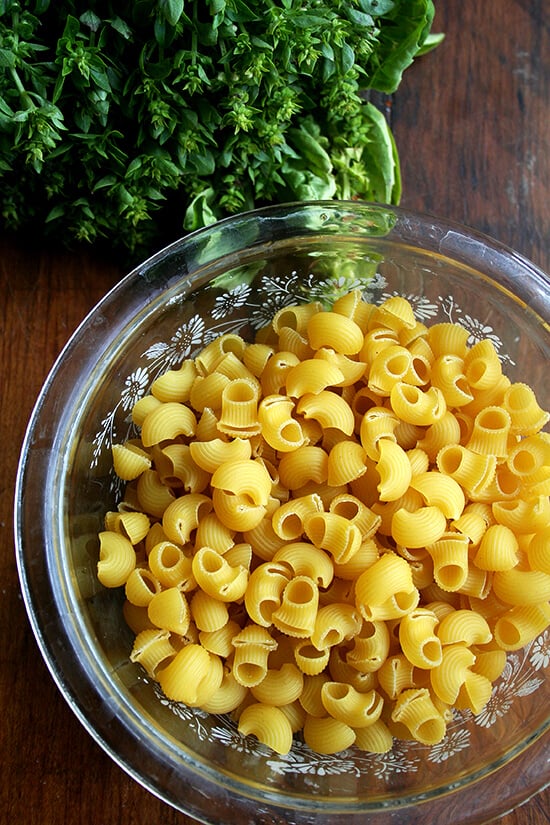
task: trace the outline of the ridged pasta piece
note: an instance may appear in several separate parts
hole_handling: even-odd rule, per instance
[[[390,650],[390,637],[387,625],[384,621],[363,621],[361,628],[353,637],[353,645],[346,655],[346,661],[361,673],[373,673],[379,670],[387,658]]]
[[[406,726],[413,739],[427,745],[434,745],[441,741],[445,735],[446,729],[446,722],[434,703],[428,689],[424,688],[414,688],[403,691],[397,698],[391,716],[392,720]]]
[[[219,363],[228,353],[232,353],[241,359],[245,353],[246,344],[243,338],[237,334],[233,333],[227,333],[218,336],[203,348],[194,359],[194,363],[199,374],[205,376],[213,372]]]
[[[215,470],[211,478],[211,486],[216,489],[220,489],[231,494],[248,498],[253,505],[266,506],[271,492],[272,482],[264,464],[256,459],[249,460],[229,461],[224,463]]]
[[[493,683],[483,675],[479,673],[471,671],[467,675],[465,680],[459,691],[455,704],[457,710],[470,709],[474,715],[480,714],[490,698],[493,690]]]
[[[356,730],[355,746],[359,749],[368,752],[381,754],[389,752],[392,748],[393,744],[393,737],[385,723],[380,719],[369,726],[362,728]]]
[[[304,724],[303,733],[306,744],[317,753],[326,754],[334,754],[345,750],[353,745],[356,736],[354,729],[345,723],[330,716],[323,718],[308,715]]]
[[[391,520],[391,534],[397,544],[410,548],[424,547],[432,544],[441,538],[447,527],[447,521],[443,512],[437,506],[422,506],[412,512],[402,507],[395,512]]]
[[[423,669],[430,669],[440,664],[442,660],[442,643],[435,631],[438,620],[436,614],[425,608],[417,608],[402,618],[399,627],[399,639],[403,652],[408,660],[416,667]]]
[[[324,650],[339,644],[346,640],[352,639],[360,631],[362,620],[355,606],[343,603],[333,603],[319,608],[315,620],[314,628],[310,636],[312,644],[319,650]]]
[[[509,414],[511,419],[511,433],[524,436],[533,435],[541,430],[550,419],[550,413],[543,410],[539,405],[535,393],[531,387],[524,383],[518,382],[510,385],[506,390],[503,398],[502,405]]]
[[[394,344],[384,348],[375,356],[370,365],[368,373],[368,386],[371,391],[383,397],[389,397],[393,386],[398,382],[406,380],[412,368],[412,356],[408,349],[398,344]],[[406,383],[415,383],[413,380]]]
[[[461,443],[461,428],[457,414],[447,409],[440,419],[425,429],[422,437],[418,439],[416,446],[425,452],[428,457],[430,462],[434,462],[439,451],[443,447],[449,445]]]
[[[225,441],[220,438],[216,438],[208,441],[193,441],[189,446],[190,453],[193,460],[197,465],[207,472],[211,474],[216,470],[219,465],[231,461],[240,461],[249,459],[251,456],[251,445],[249,440],[244,438],[237,437],[230,441]]]
[[[495,594],[501,601],[511,605],[533,605],[542,603],[550,600],[550,574],[537,570],[522,570],[514,568],[496,572],[493,578],[493,589]]]
[[[268,669],[268,659],[271,652],[277,648],[277,643],[266,628],[251,623],[246,625],[233,639],[234,654],[233,665],[233,673],[236,680],[242,685],[251,688],[257,685],[264,679]]]
[[[246,736],[253,735],[263,744],[280,754],[285,754],[289,752],[292,746],[293,733],[290,721],[280,708],[270,705],[257,702],[245,708],[239,718],[238,727],[239,732]]]
[[[368,539],[374,536],[381,522],[380,517],[364,504],[362,500],[355,496],[349,493],[340,493],[333,498],[329,505],[329,512],[342,516],[347,519],[350,523],[358,527],[363,539]]]
[[[127,442],[123,444],[113,444],[112,448],[113,468],[117,476],[124,481],[130,481],[139,477],[143,472],[151,467],[152,463],[151,458],[147,452],[134,444]]]
[[[464,412],[473,417],[479,412],[489,406],[501,406],[503,401],[504,395],[511,383],[509,378],[502,374],[499,379],[491,386],[484,390],[479,390],[475,391],[474,397],[473,401],[461,408]]]
[[[282,351],[286,351],[294,353],[301,361],[311,358],[314,353],[305,335],[289,327],[282,327],[278,335],[278,349]]]
[[[223,389],[221,396],[221,409],[217,426],[220,432],[233,438],[248,438],[261,432],[261,425],[258,419],[258,404],[260,392],[259,384],[255,378],[242,377],[231,380]]]
[[[162,448],[158,447],[153,448],[155,465],[162,483],[167,486],[175,488],[182,488],[187,492],[203,492],[208,486],[210,475],[195,463],[192,457],[189,445],[176,443],[169,444]]]
[[[313,358],[308,358],[291,367],[286,374],[286,394],[290,397],[299,398],[308,393],[317,393],[331,386],[337,386],[343,381],[344,375],[336,365],[332,363]]]
[[[232,656],[233,650],[233,639],[240,631],[240,625],[235,621],[227,618],[228,612],[226,609],[225,614],[226,622],[212,630],[199,630],[198,637],[199,643],[209,652],[218,655],[226,662]],[[198,597],[201,591],[198,591],[196,595]],[[197,602],[194,607],[198,607]],[[222,604],[222,609],[226,606]]]
[[[173,633],[183,636],[187,633],[190,622],[190,615],[189,606],[184,593],[177,587],[171,587],[161,591],[153,596],[148,605],[148,616],[152,623],[159,628],[168,630]]]
[[[250,497],[245,494],[240,495],[216,487],[212,494],[212,503],[216,514],[220,520],[228,529],[241,532],[249,531],[258,526],[265,516],[267,511],[267,504],[254,504]]]
[[[209,513],[212,509],[212,501],[208,496],[198,493],[189,493],[173,500],[164,510],[162,514],[162,527],[168,539],[176,544],[183,545],[189,542],[191,534],[197,527],[201,518]]]
[[[403,653],[388,656],[377,672],[378,682],[380,686],[391,700],[395,700],[405,690],[416,687],[416,683],[413,663],[408,660]]]
[[[201,703],[201,709],[207,713],[220,714],[230,713],[240,706],[245,700],[248,694],[248,688],[241,685],[236,681],[232,672],[230,669],[225,668],[221,684],[211,697],[208,700]]]
[[[461,642],[470,647],[474,645],[484,645],[491,641],[492,633],[487,620],[476,611],[467,609],[461,609],[450,612],[441,618],[436,633],[442,644],[447,645]]]
[[[468,646],[462,643],[445,645],[442,650],[442,660],[440,664],[430,670],[430,683],[435,694],[444,702],[450,705],[454,705],[461,687],[466,679],[470,669],[475,662],[475,655]]]
[[[334,574],[334,565],[328,554],[323,550],[307,542],[290,542],[281,547],[274,555],[273,562],[279,568],[288,570],[287,578],[304,575],[315,581],[318,587],[327,588],[332,581]]]
[[[352,435],[355,427],[355,419],[351,408],[341,396],[329,390],[323,390],[318,393],[307,393],[300,398],[296,405],[296,413],[307,419],[312,419],[316,421],[324,428],[334,428],[340,430],[347,435]]]
[[[540,531],[533,534],[529,542],[527,549],[527,556],[530,567],[534,570],[538,570],[550,576],[550,525]]]
[[[176,498],[174,492],[163,484],[156,469],[150,469],[144,471],[139,477],[137,481],[136,494],[139,508],[149,515],[161,519],[166,509]]]
[[[290,572],[285,564],[274,561],[261,564],[251,572],[244,597],[247,613],[254,623],[264,627],[269,627],[272,623],[272,614],[281,604],[283,592],[290,578]]]
[[[403,330],[413,330],[416,326],[416,321],[412,307],[409,301],[402,296],[394,295],[385,300],[371,312],[371,324],[379,324],[400,333]]]
[[[366,362],[360,361],[337,352],[327,347],[323,347],[315,352],[313,358],[322,362],[330,364],[337,367],[341,374],[340,380],[331,382],[332,386],[337,386],[346,387],[355,385],[364,375],[367,367]]]
[[[470,671],[480,674],[493,683],[501,676],[507,661],[506,651],[498,648],[492,649],[486,649],[476,648],[475,652],[476,660]]]
[[[403,610],[407,612],[418,604],[418,594],[412,580],[412,574],[408,563],[395,553],[389,552],[383,555],[370,567],[359,576],[355,584],[355,592],[356,606],[365,620],[375,620],[379,618],[397,618]]]
[[[147,394],[138,399],[133,406],[131,412],[131,418],[133,423],[139,427],[140,427],[148,414],[154,409],[164,403],[150,394]]]
[[[380,456],[379,443],[381,439],[393,440],[397,443],[397,438],[395,432],[401,422],[398,416],[390,409],[380,406],[374,406],[365,412],[362,418],[360,426],[360,441],[368,457],[375,462],[379,460]]]
[[[245,594],[249,577],[248,570],[241,566],[233,567],[229,564],[226,558],[210,547],[202,547],[194,553],[192,565],[193,574],[200,588],[212,597],[224,602],[234,602],[240,600]]]
[[[497,460],[495,456],[478,454],[462,445],[452,444],[441,448],[436,458],[436,463],[439,471],[455,479],[471,495],[482,490],[491,482],[495,474]]]
[[[272,518],[272,525],[275,532],[280,538],[286,541],[293,541],[301,539],[305,532],[307,519],[315,514],[323,512],[323,502],[318,494],[314,493],[310,495],[300,496],[280,505],[273,513]]]
[[[446,354],[450,354],[455,355],[461,358],[465,358],[469,350],[467,344],[469,336],[468,330],[460,325],[448,322],[443,322],[431,325],[428,327],[428,341],[436,358]]]
[[[322,718],[326,716],[326,711],[322,702],[321,696],[322,686],[331,678],[325,673],[321,673],[316,675],[305,676],[304,681],[304,688],[299,699],[299,703],[308,715]]]
[[[155,678],[158,670],[167,660],[171,660],[176,654],[176,650],[170,642],[170,631],[156,628],[151,628],[144,630],[137,634],[129,657],[131,662],[138,663],[143,667],[151,678]]]
[[[271,323],[274,331],[279,334],[282,328],[287,327],[301,333],[307,332],[308,319],[322,311],[322,304],[316,300],[308,303],[286,306],[277,311],[274,316]]]
[[[203,590],[197,589],[192,595],[190,603],[190,609],[192,618],[195,625],[200,632],[214,632],[218,631],[227,625],[229,620],[229,612],[227,603],[223,601]]]
[[[199,644],[188,644],[182,648],[166,666],[158,671],[157,677],[164,694],[174,701],[182,702],[191,707],[196,707],[209,700],[220,686],[223,678],[223,667],[219,658],[210,654]]]
[[[149,517],[146,514],[134,511],[132,512],[119,512],[109,511],[105,517],[105,529],[117,532],[125,537],[135,546],[145,538],[149,531],[151,524]]]
[[[518,535],[534,533],[550,525],[550,500],[548,496],[537,496],[527,500],[522,498],[505,501],[496,501],[491,506],[494,517],[497,522],[508,527]]]
[[[156,407],[147,414],[141,426],[141,439],[144,446],[148,447],[166,441],[176,439],[179,435],[190,436],[195,434],[197,421],[194,414],[190,408],[177,402],[164,402]]]
[[[464,357],[465,371],[466,377],[470,386],[477,391],[490,389],[495,386],[502,374],[502,369],[500,360],[491,339],[486,338],[476,342],[469,350]]]
[[[329,457],[323,447],[311,445],[302,445],[295,450],[283,455],[279,463],[279,478],[284,487],[290,490],[297,490],[310,481],[320,484],[327,480],[329,468]]]
[[[336,312],[326,311],[313,314],[307,322],[307,335],[313,349],[317,350],[323,347],[327,347],[345,355],[353,355],[358,353],[363,345],[364,337],[362,330],[352,319]]]
[[[275,449],[281,452],[289,452],[304,444],[304,435],[300,423],[292,416],[296,406],[293,401],[286,396],[278,395],[270,395],[264,397],[260,402],[258,409],[258,419],[262,427],[262,434],[268,444]]]
[[[376,463],[376,467],[380,480],[378,484],[379,495],[380,501],[395,501],[405,494],[411,482],[412,476],[412,469],[405,450],[394,441],[383,437],[377,442],[380,455]]]
[[[261,387],[264,398],[274,395],[279,395],[284,394],[286,382],[286,377],[290,369],[296,366],[300,361],[299,357],[294,353],[289,351],[278,351],[268,360],[260,378]]]
[[[469,542],[467,537],[459,533],[445,531],[441,537],[426,547],[433,563],[433,579],[442,590],[452,592],[461,591],[467,580],[470,567],[469,558]]]
[[[421,426],[429,426],[441,419],[447,410],[447,406],[442,391],[435,386],[425,390],[402,381],[398,381],[391,387],[390,400],[393,411],[402,420],[410,424]]]
[[[414,475],[411,480],[410,486],[421,494],[426,505],[438,507],[447,519],[458,519],[463,512],[466,502],[463,490],[459,483],[454,478],[434,470]]]
[[[544,631],[550,622],[550,606],[547,601],[539,604],[520,604],[513,607],[498,618],[494,626],[494,636],[497,643],[501,648],[507,651],[520,650]]]
[[[321,699],[328,714],[335,719],[355,729],[369,726],[379,719],[382,711],[384,702],[380,694],[373,690],[363,693],[358,691],[349,684],[335,681],[324,682],[321,692]]]
[[[303,639],[297,639],[294,650],[295,660],[298,667],[303,674],[307,676],[311,676],[316,675],[324,671],[329,661],[330,655],[330,648],[320,650],[314,646],[308,638]]]
[[[156,378],[151,385],[150,394],[162,402],[176,402],[183,403],[189,400],[191,388],[194,380],[197,375],[197,369],[193,360],[185,359],[179,368],[168,370]]]
[[[147,613],[147,608],[144,606],[135,605],[125,599],[122,609],[124,620],[128,626],[136,636],[144,630],[149,629],[155,629],[149,619]]]
[[[362,541],[362,536],[358,527],[350,522],[344,517],[336,513],[318,512],[307,516],[305,520],[305,531],[309,539],[315,546],[328,552],[336,564],[343,564],[349,561],[360,548]]]
[[[377,356],[382,350],[390,346],[399,345],[399,340],[398,333],[385,327],[380,327],[369,329],[365,335],[363,344],[358,354],[358,358],[370,367]]]
[[[125,596],[129,603],[136,606],[147,608],[154,595],[162,591],[162,584],[150,569],[143,567],[135,567],[128,576],[125,583]]]
[[[281,604],[272,614],[272,622],[277,629],[290,636],[300,638],[310,637],[314,629],[319,600],[319,592],[317,586],[313,580],[307,576],[302,575],[293,577],[287,584],[282,594]]]
[[[99,535],[99,560],[97,566],[97,576],[102,585],[109,588],[116,588],[125,584],[129,576],[136,566],[136,554],[133,546],[127,538],[118,533],[111,531],[101,531]]]
[[[508,454],[511,423],[510,415],[504,408],[496,406],[488,406],[474,417],[472,432],[466,447],[475,452],[488,455],[493,455],[499,458],[505,458]]]
[[[515,534],[509,527],[500,524],[496,524],[488,527],[483,536],[474,558],[474,562],[478,568],[491,571],[502,571],[511,570],[518,563],[518,541]]]
[[[349,582],[353,583],[357,578],[366,568],[371,566],[379,557],[379,550],[376,542],[372,539],[364,539],[359,548],[349,560],[342,564],[334,563],[333,565],[334,575],[344,582]]]
[[[442,392],[448,407],[460,407],[469,403],[474,399],[464,371],[464,360],[456,355],[450,354],[444,354],[435,359],[431,366],[430,380],[432,385],[438,387]]]
[[[366,453],[363,447],[359,442],[345,440],[335,444],[329,452],[327,462],[327,474],[326,479],[330,486],[338,486],[346,484],[353,480],[357,479],[367,471],[366,458]]]
[[[253,697],[259,702],[266,703],[279,707],[290,704],[299,698],[303,689],[303,673],[294,663],[286,662],[278,669],[269,668],[262,682],[250,689]]]
[[[332,311],[347,316],[356,322],[364,333],[368,327],[369,320],[375,308],[373,304],[366,302],[360,289],[354,289],[336,299],[332,307]]]

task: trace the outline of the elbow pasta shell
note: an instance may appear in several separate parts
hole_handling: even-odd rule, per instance
[[[380,459],[379,442],[383,439],[397,441],[395,432],[399,425],[400,421],[393,411],[385,407],[379,406],[374,406],[365,412],[362,418],[360,426],[360,441],[367,455],[367,457],[376,462]]]
[[[283,590],[280,606],[272,614],[273,625],[279,630],[289,636],[300,638],[310,637],[314,630],[319,601],[319,591],[314,581],[307,576],[294,576],[288,583]]]
[[[242,337],[234,333],[228,333],[219,336],[206,345],[194,359],[194,363],[200,375],[207,375],[214,371],[220,362],[227,354],[231,353],[241,359],[245,353],[246,343]]]
[[[297,490],[310,481],[321,484],[327,481],[329,469],[329,457],[322,447],[310,445],[302,445],[292,452],[285,453],[279,463],[279,480],[287,490]]]
[[[293,352],[300,360],[305,360],[312,357],[313,351],[306,337],[297,331],[289,327],[282,327],[278,335],[278,349],[281,351]]]
[[[383,437],[378,443],[380,456],[376,464],[376,469],[380,479],[378,485],[380,501],[395,501],[403,496],[409,487],[412,477],[412,468],[406,453],[395,441]]]
[[[191,457],[196,464],[205,471],[211,474],[222,464],[234,461],[244,461],[250,459],[252,454],[250,440],[243,438],[237,437],[230,441],[225,441],[220,438],[204,441],[193,441],[189,446]]]
[[[368,388],[374,393],[382,397],[389,397],[393,386],[399,381],[406,381],[412,369],[413,356],[408,349],[398,344],[391,344],[379,352],[372,361],[368,372]],[[412,384],[416,383],[416,380],[406,382]]]
[[[352,727],[341,721],[330,716],[323,718],[307,715],[304,725],[303,732],[305,743],[314,751],[321,754],[333,754],[345,750],[353,745],[356,735]]]
[[[342,377],[339,382],[331,382],[333,386],[353,386],[364,376],[367,366],[366,362],[357,360],[337,352],[329,348],[323,347],[315,352],[313,357],[322,362],[331,364],[337,367],[341,373]]]
[[[410,548],[419,548],[428,546],[439,540],[447,528],[447,520],[439,507],[431,506],[422,506],[414,511],[410,511],[401,506],[393,515],[391,521],[391,534],[397,544]]]
[[[367,303],[363,298],[363,293],[359,289],[355,289],[341,296],[333,303],[332,311],[347,316],[356,322],[364,332],[367,329],[369,320],[374,310],[374,305]]]
[[[288,579],[293,575],[298,576],[305,575],[315,581],[318,587],[327,588],[333,580],[334,572],[334,566],[328,554],[323,550],[307,542],[291,542],[284,545],[274,553],[273,562],[281,569],[288,569]]]
[[[534,570],[538,570],[550,576],[550,525],[539,532],[534,533],[529,541],[527,549],[527,556],[530,567]]]
[[[468,351],[464,357],[465,373],[469,385],[477,391],[484,390],[491,388],[496,384],[502,373],[501,364],[499,357],[491,340],[487,338],[476,342]]]
[[[273,612],[281,606],[283,592],[290,578],[289,571],[286,564],[279,563],[275,560],[260,565],[253,570],[250,575],[247,588],[244,595],[245,605],[248,616],[258,625],[265,627],[271,627]]]
[[[284,327],[290,328],[300,333],[306,332],[309,319],[314,315],[322,311],[322,306],[320,302],[314,301],[309,303],[286,306],[281,309],[273,315],[272,324],[273,329],[278,335]]]
[[[275,352],[274,348],[266,344],[260,343],[252,343],[247,346],[243,354],[243,362],[247,368],[258,380],[262,375],[268,361]]]
[[[181,648],[169,664],[158,672],[157,677],[162,690],[168,698],[192,707],[199,707],[213,696],[222,683],[223,675],[223,667],[220,658],[209,653],[199,644],[190,643]]]
[[[437,467],[441,473],[451,476],[472,495],[489,485],[495,474],[497,460],[495,456],[478,454],[460,444],[451,444],[441,448],[436,458]]]
[[[435,613],[425,608],[417,608],[402,618],[399,627],[399,639],[404,655],[415,667],[428,670],[442,663],[442,640],[436,635],[435,628],[438,623],[438,619]]]
[[[189,542],[191,534],[197,527],[202,517],[212,511],[212,501],[208,496],[198,493],[189,493],[173,500],[165,509],[162,515],[162,527],[169,541],[179,545],[184,545]]]
[[[417,322],[410,302],[402,296],[395,295],[388,298],[373,310],[371,317],[371,323],[375,323],[399,332],[403,330],[410,330],[415,328]]]
[[[519,382],[510,385],[505,391],[502,403],[503,408],[507,411],[511,419],[511,433],[524,436],[533,435],[540,431],[550,419],[550,413],[543,410],[539,405],[535,394],[531,387],[526,384]]]
[[[109,588],[116,588],[125,584],[136,565],[136,554],[134,548],[129,540],[120,534],[112,531],[104,531],[99,533],[99,540],[100,544],[99,559],[97,566],[97,575],[100,583]]]
[[[437,455],[442,447],[454,444],[459,444],[461,440],[461,429],[459,420],[457,416],[448,409],[439,420],[425,429],[423,437],[418,440],[417,447],[424,451],[431,463],[435,461]]]
[[[292,746],[293,733],[290,721],[279,707],[258,702],[245,708],[239,718],[238,727],[239,732],[245,736],[252,735],[256,737],[258,741],[280,754],[285,754],[289,752]]]
[[[286,372],[286,394],[290,397],[299,398],[308,393],[317,393],[331,386],[338,386],[344,379],[344,375],[335,364],[312,358],[301,361]]]
[[[309,539],[315,546],[328,552],[336,564],[344,564],[352,559],[359,549],[362,542],[362,536],[358,527],[339,514],[331,512],[318,512],[308,516],[305,521],[305,531]]]
[[[522,648],[544,631],[550,621],[550,605],[546,602],[539,604],[527,605],[523,604],[514,606],[497,619],[494,628],[494,634],[495,640],[500,647],[506,651],[514,651]]]
[[[402,593],[410,593],[414,588],[410,567],[406,560],[392,552],[386,552],[376,562],[359,576],[355,584],[355,591],[356,605],[360,611],[366,607],[381,606],[392,596]]]
[[[144,539],[148,533],[150,528],[150,520],[146,514],[138,512],[107,512],[105,519],[105,526],[107,530],[118,532],[130,541],[132,545],[136,545]]]
[[[491,696],[493,688],[491,681],[481,674],[474,672],[468,673],[464,682],[460,689],[455,705],[458,710],[469,709],[476,715],[481,712],[489,700]]]
[[[152,469],[143,472],[138,478],[136,492],[138,505],[145,513],[156,518],[162,518],[166,509],[176,498],[172,490],[163,484],[156,470]]]
[[[272,395],[279,396],[285,391],[286,377],[290,369],[300,363],[300,358],[295,353],[286,350],[282,350],[275,353],[268,361],[262,374],[260,380],[263,398],[271,397]]]
[[[261,431],[261,425],[258,419],[259,386],[256,379],[243,377],[232,380],[224,387],[221,397],[221,411],[217,425],[220,432],[233,437],[250,437],[257,434]]]
[[[358,527],[362,537],[364,540],[369,539],[374,536],[381,522],[381,518],[368,507],[357,497],[351,494],[345,493],[337,494],[330,502],[329,507],[329,512],[334,513],[345,518],[352,524]]]
[[[278,395],[269,395],[262,399],[258,408],[258,419],[262,428],[262,434],[268,444],[276,450],[283,452],[289,452],[301,446],[304,442],[304,435],[300,423],[292,415],[295,406],[293,401],[286,396]]]
[[[364,621],[359,631],[353,638],[353,647],[347,652],[346,661],[361,673],[373,673],[379,670],[388,657],[390,649],[390,637],[387,625],[384,621]]]
[[[428,329],[428,342],[436,357],[446,354],[450,354],[455,355],[461,358],[465,358],[468,352],[468,345],[469,332],[466,328],[454,323],[446,322],[431,325]]]
[[[151,395],[163,402],[178,402],[182,403],[189,400],[192,385],[197,375],[197,370],[193,360],[188,359],[183,361],[179,368],[174,370],[170,369],[155,379],[151,386]]]
[[[421,426],[429,426],[440,420],[446,414],[447,408],[444,396],[440,389],[434,386],[424,391],[418,387],[402,381],[398,381],[391,387],[390,398],[391,407],[398,418],[410,424]]]
[[[448,644],[442,648],[442,660],[440,664],[430,670],[430,683],[435,694],[444,702],[449,705],[453,705],[457,698],[459,691],[475,661],[475,655],[464,643]]]
[[[227,660],[231,658],[233,653],[233,639],[240,631],[240,625],[235,621],[227,618],[229,614],[226,605],[222,603],[218,603],[225,609],[225,623],[216,622],[219,626],[211,630],[199,630],[198,639],[199,643],[209,652],[217,655],[223,658],[226,662],[227,668]],[[194,598],[200,603],[200,598],[202,591],[197,591]],[[206,594],[202,594],[211,604],[214,600]],[[199,615],[203,606],[195,603],[195,607],[199,607]],[[190,608],[193,612],[193,601]]]
[[[335,312],[326,311],[316,313],[310,317],[307,323],[307,334],[311,347],[316,350],[326,347],[345,355],[353,355],[358,353],[363,346],[364,336],[360,326],[350,318]]]
[[[510,570],[517,565],[519,545],[515,533],[508,527],[500,524],[496,524],[488,527],[482,537],[473,561],[478,568],[490,571],[501,571]]]
[[[160,449],[156,448],[155,457],[155,465],[161,481],[165,486],[178,488],[183,487],[186,492],[203,492],[208,485],[210,477],[208,473],[197,465],[192,458],[189,445],[174,443]]]
[[[340,395],[328,390],[323,390],[318,393],[307,393],[298,400],[296,407],[297,414],[303,415],[305,419],[312,419],[316,421],[324,428],[334,428],[341,431],[350,437],[354,431],[355,425],[355,418],[350,406]]]
[[[277,648],[277,643],[265,628],[252,624],[245,627],[233,640],[234,653],[233,666],[233,673],[236,680],[241,684],[249,688],[256,686],[265,678],[268,668],[268,658],[271,652]]]
[[[148,413],[163,403],[160,400],[156,398],[153,395],[149,394],[138,399],[132,408],[131,413],[132,422],[140,428]]]
[[[394,655],[390,655],[383,663],[377,672],[378,682],[380,686],[389,697],[394,701],[405,690],[416,686],[414,666],[402,653]]]
[[[409,485],[421,494],[427,506],[435,506],[442,511],[446,519],[458,519],[463,512],[466,502],[464,492],[459,483],[452,477],[434,470],[430,470],[413,476]]]
[[[170,631],[156,628],[144,629],[144,630],[137,634],[129,657],[131,662],[139,663],[146,671],[150,677],[154,679],[159,668],[168,660],[173,658],[176,654],[176,650],[170,642]]]
[[[550,600],[550,574],[537,570],[522,570],[514,568],[495,572],[493,579],[493,590],[498,599],[510,605],[530,605],[541,604]]]
[[[214,472],[211,479],[211,486],[240,497],[246,497],[254,506],[265,506],[268,502],[272,485],[272,481],[264,464],[260,461],[254,459],[250,460],[230,461],[219,466]]]
[[[327,474],[324,480],[327,480],[329,485],[334,487],[347,484],[363,475],[367,470],[366,460],[367,456],[365,449],[359,442],[345,440],[335,444],[330,451],[327,458]]]
[[[211,547],[222,555],[226,554],[235,544],[234,538],[235,533],[224,525],[219,519],[214,511],[212,511],[201,517],[196,529],[195,538],[195,547],[207,546]]]
[[[442,392],[448,407],[463,407],[474,399],[464,371],[464,362],[462,358],[451,354],[445,354],[435,359],[431,366],[430,379],[432,385],[438,387]]]
[[[188,602],[183,592],[177,587],[170,587],[153,595],[148,605],[148,616],[151,622],[157,627],[164,629],[183,637],[188,631],[190,622],[190,614]]]
[[[362,626],[362,619],[354,605],[342,603],[335,603],[321,607],[317,613],[314,628],[310,636],[311,642],[319,651],[325,650],[339,644],[356,636]]]
[[[366,692],[360,692],[347,683],[330,681],[323,684],[321,692],[322,702],[328,714],[335,719],[355,729],[366,727],[372,724],[380,718],[384,703],[382,697],[374,690]]]
[[[282,665],[280,669],[269,669],[261,683],[250,689],[253,697],[259,702],[279,707],[290,704],[298,699],[303,689],[303,674],[295,664],[288,662]]]
[[[128,576],[125,583],[125,595],[128,602],[134,606],[143,607],[147,607],[155,594],[159,593],[162,589],[161,583],[151,570],[141,567],[135,567]]]
[[[193,621],[199,632],[213,633],[219,631],[228,625],[229,621],[229,612],[227,603],[201,589],[197,589],[192,596],[190,604],[190,610]]]
[[[385,723],[380,719],[369,726],[355,730],[356,736],[355,745],[358,749],[372,753],[382,754],[391,751],[393,744],[393,737]]]
[[[491,510],[495,520],[499,523],[505,525],[514,531],[517,535],[532,534],[550,525],[550,500],[548,496],[538,496],[528,500],[522,499],[515,499],[508,501],[498,501],[493,504]]]
[[[230,713],[239,707],[245,700],[248,694],[248,688],[241,685],[236,681],[231,670],[225,670],[220,686],[210,698],[201,704],[201,709],[207,713],[220,714]]]
[[[509,441],[511,425],[511,419],[509,414],[503,407],[489,406],[475,415],[471,433],[466,447],[475,452],[487,455],[493,455],[499,458],[505,458],[508,454]]]
[[[426,547],[433,563],[433,580],[444,592],[452,592],[461,591],[467,580],[470,567],[469,560],[469,542],[467,537],[459,533],[445,532],[439,539]]]
[[[209,595],[224,602],[234,602],[239,600],[244,596],[248,582],[248,571],[241,566],[233,567],[229,564],[226,558],[209,547],[203,547],[196,551],[193,557],[192,568],[195,579],[200,588]]]
[[[298,667],[303,674],[307,676],[317,675],[324,671],[329,661],[330,655],[330,651],[328,648],[324,650],[319,650],[311,643],[309,639],[297,639],[294,650],[295,660]]]
[[[476,611],[467,609],[460,609],[450,612],[441,619],[436,632],[439,639],[443,645],[453,644],[461,642],[470,647],[474,645],[483,645],[489,643],[493,637],[487,620]]]
[[[286,541],[292,541],[299,540],[303,535],[305,531],[305,525],[307,521],[312,515],[323,512],[323,503],[319,495],[315,494],[300,496],[283,504],[275,510],[272,516],[272,526],[277,536]]]
[[[391,716],[392,720],[405,725],[415,740],[427,745],[434,745],[442,740],[446,731],[446,722],[431,698],[429,690],[425,688],[419,688],[405,690],[398,696]]]
[[[141,440],[144,446],[148,447],[165,441],[172,440],[181,435],[189,437],[195,434],[197,421],[194,414],[189,407],[177,402],[164,402],[154,408],[146,416],[141,426]]]
[[[150,456],[146,451],[133,444],[127,442],[124,444],[114,444],[112,448],[113,468],[118,477],[125,481],[130,481],[139,477],[143,472],[151,467],[152,463]]]

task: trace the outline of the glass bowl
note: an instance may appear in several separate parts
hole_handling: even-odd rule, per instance
[[[280,757],[251,737],[241,738],[230,718],[207,714],[165,699],[140,666],[128,660],[134,636],[121,618],[122,592],[104,589],[97,581],[98,539],[106,511],[114,509],[122,491],[113,474],[110,446],[135,434],[129,411],[160,373],[179,364],[221,333],[236,332],[249,340],[282,306],[317,299],[327,304],[351,289],[359,289],[374,303],[397,293],[408,298],[422,322],[453,321],[468,328],[471,343],[486,336],[494,343],[509,378],[531,384],[543,409],[550,409],[550,390],[547,373],[550,344],[550,284],[546,275],[515,252],[470,229],[424,215],[367,203],[330,201],[271,207],[230,218],[187,236],[142,263],[112,289],[80,325],[57,360],[36,403],[23,447],[16,488],[16,545],[21,584],[31,624],[52,676],[84,727],[121,767],[166,803],[206,823],[260,823],[317,824],[483,822],[510,810],[550,782],[548,757],[550,636],[546,631],[523,650],[509,654],[507,666],[482,714],[456,713],[442,742],[433,746],[398,741],[387,754],[369,754],[352,748],[335,756],[315,754],[298,738],[289,754]]]

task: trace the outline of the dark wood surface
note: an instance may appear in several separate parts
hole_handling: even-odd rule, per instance
[[[54,254],[5,239],[0,242],[0,396],[2,431],[2,456],[0,532],[2,563],[0,603],[0,820],[12,823],[64,825],[185,825],[194,821],[160,802],[123,773],[82,728],[61,697],[40,656],[29,626],[19,591],[12,536],[13,489],[20,446],[34,400],[53,361],[72,331],[94,304],[123,274],[121,269],[89,254]],[[550,271],[550,134],[549,5],[542,0],[501,0],[481,3],[438,0],[435,29],[448,33],[444,45],[409,69],[392,104],[392,122],[402,161],[403,205],[463,222],[488,233]],[[547,825],[550,821],[550,793],[548,789],[500,820],[505,825]]]

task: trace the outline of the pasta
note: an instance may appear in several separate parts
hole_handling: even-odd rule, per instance
[[[385,754],[399,737],[431,745],[440,742],[455,711],[481,712],[506,664],[506,655],[532,641],[550,625],[550,437],[541,430],[550,419],[527,384],[509,381],[489,338],[470,345],[468,330],[451,322],[427,326],[416,320],[411,302],[395,294],[374,307],[353,290],[325,311],[317,302],[281,308],[251,343],[235,333],[218,336],[193,357],[156,378],[130,412],[139,436],[112,446],[113,469],[126,486],[119,507],[106,513],[99,541],[98,579],[105,587],[124,588],[123,616],[135,636],[129,659],[143,668],[169,699],[212,713],[232,713],[243,736],[253,736],[278,753],[288,753],[296,733],[318,753],[336,753],[351,747]]]

